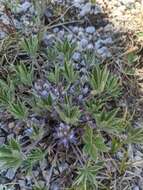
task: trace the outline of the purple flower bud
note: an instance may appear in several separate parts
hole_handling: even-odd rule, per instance
[[[68,148],[70,143],[74,143],[72,144],[76,143],[76,139],[75,134],[73,130],[69,125],[63,123],[59,123],[61,124],[56,128],[56,133],[54,135],[55,139],[59,140],[58,141],[58,144],[61,144]]]
[[[45,90],[41,91],[40,93],[43,98],[47,98],[49,94],[49,93]]]

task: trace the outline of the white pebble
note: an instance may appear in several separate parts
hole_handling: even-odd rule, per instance
[[[92,34],[96,31],[94,26],[90,26],[86,28],[86,32],[90,34]]]
[[[64,32],[65,34],[64,30],[62,30],[58,32],[58,36],[61,40],[64,36]]]
[[[74,33],[78,33],[79,31],[79,29],[76,25],[74,28],[73,26],[73,31]]]
[[[84,28],[83,27],[79,27],[79,32],[83,32],[84,30]]]
[[[59,32],[59,28],[54,28],[53,31],[54,33],[58,33]]]
[[[81,39],[82,38],[84,37],[84,33],[81,31],[79,31],[78,35]]]
[[[95,41],[95,49],[97,49],[101,48],[103,44],[103,40],[99,39],[96,43]]]
[[[103,44],[112,44],[113,42],[112,38],[110,37],[108,38],[107,38],[103,40]]]
[[[2,31],[0,31],[0,39],[2,39],[6,37],[6,33]]]
[[[91,3],[86,3],[82,8],[80,14],[80,16],[84,16],[90,13],[91,7]]]
[[[76,61],[80,61],[81,57],[81,54],[78,52],[74,52],[73,56],[72,57],[73,60]]]
[[[137,186],[133,187],[133,190],[139,190],[141,189]]]
[[[74,0],[74,3],[75,7],[79,8],[83,5],[81,4],[84,3],[84,0]]]
[[[93,44],[88,44],[87,47],[88,51],[89,50],[95,49],[94,48]]]
[[[88,40],[87,39],[83,39],[79,42],[80,46],[80,47],[85,48],[88,44]]]
[[[27,10],[31,7],[31,3],[26,1],[27,2],[25,2],[18,7],[17,12],[18,13],[24,12],[29,11]]]
[[[111,57],[111,54],[107,47],[104,47],[103,45],[103,47],[97,50],[97,52],[100,56],[104,58],[108,58]]]

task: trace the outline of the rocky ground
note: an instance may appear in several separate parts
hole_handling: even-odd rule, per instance
[[[133,126],[142,126],[142,39],[137,35],[143,31],[143,4],[141,0],[97,0],[96,3],[83,0],[63,1],[65,0],[54,0],[47,4],[42,4],[40,9],[38,4],[31,1],[23,0],[17,4],[12,1],[7,1],[7,10],[5,7],[6,0],[0,0],[0,38],[1,42],[0,46],[1,58],[0,72],[2,77],[8,73],[3,65],[2,55],[5,55],[7,62],[14,63],[17,55],[12,47],[9,48],[6,39],[16,32],[22,33],[22,35],[27,37],[31,34],[35,35],[39,30],[42,31],[42,47],[51,49],[56,41],[62,42],[66,38],[69,42],[77,44],[76,51],[73,53],[72,58],[76,68],[81,74],[81,81],[86,81],[88,66],[85,60],[85,52],[94,52],[96,56],[95,62],[99,62],[109,65],[119,77],[124,79],[123,84],[126,88],[124,95],[117,103],[124,108],[128,107],[133,115],[135,111]],[[126,189],[139,190],[143,189],[143,172],[142,168],[143,158],[143,147],[140,145],[130,145],[128,148],[128,159],[126,160],[129,165],[126,171],[117,176],[115,171],[119,169],[114,162],[107,162],[106,169],[108,174],[114,173],[110,182],[104,183],[108,185],[107,189],[120,190]],[[50,165],[53,161],[49,159],[47,164],[47,159],[45,158],[34,171],[34,178],[42,187],[46,184],[47,189],[54,190],[66,189],[65,186],[72,183],[70,176],[72,172],[71,160],[65,160],[61,159],[52,172],[53,176],[49,186],[50,174],[51,170]],[[22,121],[13,120],[9,114],[1,110],[0,115],[0,145],[4,144],[9,139],[16,136],[25,145],[31,133],[32,127],[24,127]],[[9,169],[0,173],[0,183],[4,185],[13,183],[19,184],[13,188],[23,190],[32,189],[33,180],[33,176],[28,175],[24,177],[19,173]],[[46,81],[35,79],[32,90],[39,96],[46,96],[50,89],[54,99],[59,97],[59,92],[54,85],[52,88]],[[134,56],[134,62],[137,66],[135,72],[135,76],[132,76],[132,71],[128,70],[126,80],[124,67],[130,59],[129,55]],[[31,114],[27,122],[31,126],[31,124],[43,126],[47,125],[46,118],[39,118],[35,115]],[[82,99],[88,94],[90,89],[88,85],[84,85],[78,98]],[[124,151],[120,150],[116,154],[116,159],[122,162],[125,156]],[[109,181],[109,175],[103,175],[98,181]],[[23,129],[22,133],[18,131],[21,126]],[[13,38],[12,42],[13,47],[16,43]],[[87,59],[92,64],[93,59]],[[104,156],[109,160],[114,158]],[[61,122],[61,129],[65,128]],[[44,65],[40,68],[47,69]],[[136,77],[132,81],[130,77]],[[64,179],[64,173],[66,173],[66,179]],[[70,131],[71,137],[74,132]],[[125,83],[129,77],[128,84]],[[9,52],[8,56],[4,51]],[[43,142],[40,143],[41,147]],[[41,58],[39,57],[39,63]]]

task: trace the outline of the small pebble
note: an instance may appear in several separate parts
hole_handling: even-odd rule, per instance
[[[79,31],[78,34],[78,35],[80,38],[84,38],[84,32],[83,31]]]
[[[24,188],[25,186],[25,180],[18,180],[18,182],[20,186],[20,188]]]
[[[58,33],[59,32],[59,28],[54,28],[53,31],[54,33]]]
[[[89,50],[95,49],[94,48],[93,44],[88,44],[87,47],[88,51]]]
[[[74,6],[78,8],[80,8],[82,5],[83,2],[84,4],[84,0],[74,0]]]
[[[74,26],[72,30],[74,33],[78,33],[79,32],[79,28],[76,26],[75,27]]]
[[[94,26],[90,26],[86,28],[86,32],[90,34],[92,34],[96,31]]]
[[[82,39],[79,43],[79,44],[81,48],[85,48],[88,44],[88,40],[86,39]]]
[[[97,49],[101,48],[103,44],[103,40],[99,39],[96,43],[95,41],[95,49]]]
[[[5,176],[7,178],[10,180],[14,179],[15,175],[15,173],[14,169],[8,169],[8,170]]]
[[[31,6],[31,3],[27,1],[26,1],[18,7],[17,12],[18,13],[24,12],[24,13],[28,11],[28,10]]]
[[[73,60],[77,62],[80,61],[81,58],[81,54],[78,52],[74,52],[74,53],[72,57]]]
[[[106,58],[107,58],[111,57],[111,53],[109,51],[107,47],[103,47],[99,49],[98,48],[97,52],[101,57]]]
[[[6,37],[6,33],[2,31],[0,31],[0,40]]]
[[[88,89],[90,88],[86,87],[82,89],[84,90],[82,91],[85,96],[88,92],[90,90]]]
[[[58,32],[58,37],[61,39],[63,39],[65,33],[64,30],[62,30]]]
[[[137,186],[133,187],[133,190],[139,190],[141,189]]]
[[[9,130],[10,129],[13,129],[15,127],[15,123],[14,122],[10,122],[8,125]]]
[[[111,37],[107,38],[102,41],[104,45],[105,43],[105,45],[108,44],[113,44],[113,41]]]
[[[91,3],[86,3],[82,8],[80,14],[81,18],[82,17],[90,13],[91,7]]]
[[[43,97],[46,97],[44,98],[48,97],[49,94],[47,90],[42,90],[44,91],[41,91],[40,95]]]

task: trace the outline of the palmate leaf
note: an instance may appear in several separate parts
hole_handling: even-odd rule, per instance
[[[57,84],[60,82],[61,74],[61,70],[60,66],[58,66],[56,65],[53,72],[52,70],[50,73],[49,72],[47,77],[49,81],[54,83]]]
[[[21,48],[32,57],[35,57],[39,47],[39,41],[38,36],[31,36],[28,38],[24,38],[21,43]]]
[[[95,66],[92,73],[89,78],[89,82],[93,90],[93,92],[96,96],[96,94],[100,94],[100,93],[104,92],[106,85],[109,74],[109,71],[108,71],[106,66],[102,69],[101,70],[98,64],[97,66]]]
[[[67,124],[69,124],[74,125],[78,123],[79,119],[81,114],[79,109],[78,106],[72,106],[65,104],[64,105],[56,107],[56,110],[60,117],[62,121],[63,121]]]
[[[94,189],[96,190],[98,186],[98,183],[96,179],[97,174],[100,169],[102,169],[103,165],[103,162],[100,162],[93,165],[90,162],[83,166],[84,167],[79,168],[77,173],[78,175],[73,185],[73,186],[78,187],[79,187],[83,190]]]
[[[118,110],[116,109],[111,111],[106,112],[104,111],[97,114],[98,113],[93,114],[97,124],[97,126],[99,129],[112,134],[116,133],[120,133],[124,131],[125,130],[124,125],[123,119],[121,118],[117,118],[116,116],[118,112]]]
[[[0,104],[3,106],[7,106],[11,100],[12,98],[11,93],[8,91],[4,89],[1,89],[0,92]]]
[[[81,111],[80,111],[78,106],[76,106],[72,105],[72,99],[66,95],[65,98],[64,103],[61,105],[60,103],[57,107],[56,105],[56,110],[59,115],[59,116],[63,122],[64,121],[67,124],[76,125],[78,122],[81,115]]]
[[[28,110],[25,105],[26,104],[22,103],[19,99],[16,103],[9,103],[9,112],[17,119],[26,119],[28,115]]]
[[[113,97],[115,97],[119,95],[120,95],[120,93],[119,80],[108,71],[107,66],[105,66],[102,68],[98,67],[100,66],[98,65],[94,67],[92,74],[90,74],[89,78],[89,82],[92,88],[92,92],[90,92],[94,95],[98,95],[104,93]]]
[[[0,168],[3,169],[7,169],[12,168],[16,169],[19,168],[23,160],[23,157],[21,153],[21,147],[19,143],[19,142],[14,139],[11,139],[8,144],[9,145],[4,145],[0,146]]]
[[[100,100],[93,98],[95,99],[91,99],[85,102],[85,106],[87,111],[92,114],[95,113],[93,114],[98,113],[101,111],[102,111],[104,104],[105,106],[105,101],[103,97],[103,100],[99,99]]]
[[[15,92],[13,91],[15,90],[14,87],[13,82],[9,80],[7,81],[9,82],[3,81],[5,80],[0,80],[0,103],[2,106],[6,106],[10,103],[8,102],[12,102],[13,101]]]
[[[96,160],[98,156],[98,151],[94,142],[92,141],[94,141],[93,136],[93,130],[89,127],[88,127],[85,132],[84,135],[83,139],[84,141],[84,149],[83,147],[84,152],[90,156],[93,160]]]
[[[117,77],[110,75],[109,75],[106,85],[105,91],[111,96],[113,97],[117,97],[117,96],[121,95],[121,90],[119,86],[119,79]]]
[[[66,79],[68,83],[73,83],[76,79],[77,81],[78,75],[79,74],[75,71],[73,66],[72,63],[65,61],[63,70],[63,74]]]
[[[24,168],[27,172],[31,172],[33,168],[38,162],[43,160],[45,156],[45,152],[44,152],[39,148],[35,148],[26,156],[28,157],[24,160],[23,164]]]
[[[53,101],[51,94],[49,93],[48,97],[44,98],[39,97],[35,97],[34,102],[33,109],[37,110],[39,108],[43,110],[44,109],[49,110],[47,111],[51,111],[52,107]]]
[[[22,84],[26,85],[30,86],[28,85],[32,85],[33,77],[33,69],[31,68],[32,69],[28,69],[24,63],[19,63],[21,64],[16,65],[14,69],[15,69],[16,73],[17,80],[18,78]]]
[[[45,132],[43,128],[38,125],[39,126],[35,125],[30,126],[32,127],[32,132],[30,136],[30,139],[36,141],[38,139],[42,139],[43,135],[44,137],[44,132]]]
[[[127,141],[125,142],[129,143],[142,144],[143,144],[143,128],[131,128],[128,132]]]
[[[60,42],[59,41],[56,45],[57,50],[62,53],[63,53],[65,60],[68,61],[70,60],[75,50],[76,46],[74,43],[70,43],[66,38],[64,41]]]
[[[99,64],[99,61],[97,57],[96,56],[95,52],[91,51],[92,50],[88,50],[84,53],[83,58],[85,62],[87,64],[85,65],[94,66],[97,64]]]
[[[107,152],[108,150],[107,146],[105,145],[104,140],[102,136],[98,134],[99,135],[94,135],[93,130],[92,128],[88,127],[87,127],[85,131],[83,139],[84,141],[84,152],[90,156],[93,160],[96,160],[98,157],[98,153],[103,152]]]
[[[49,61],[53,62],[51,63],[56,62],[57,57],[59,53],[58,52],[56,48],[54,47],[50,47],[48,48],[47,49],[46,54],[48,61]]]

